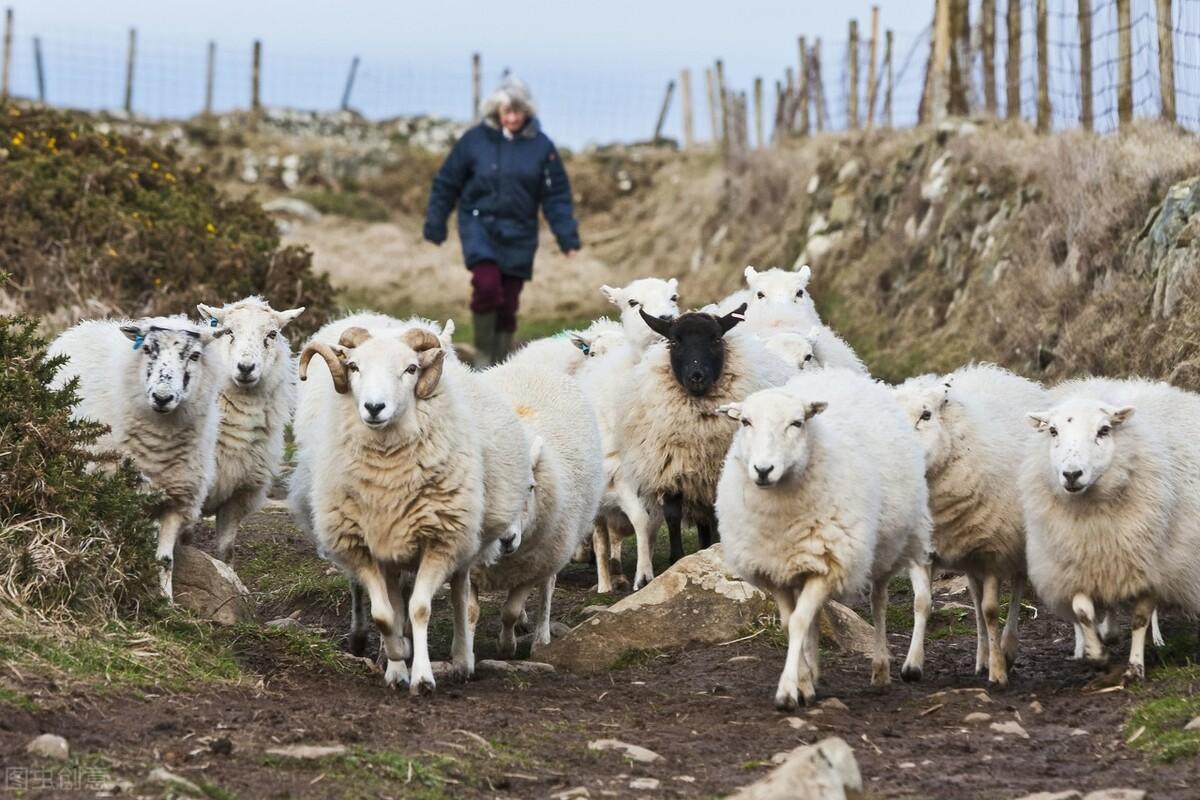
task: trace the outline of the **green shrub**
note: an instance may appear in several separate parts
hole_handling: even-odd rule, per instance
[[[155,559],[156,529],[150,517],[158,497],[139,491],[139,476],[128,462],[118,463],[109,455],[94,469],[88,469],[97,459],[86,450],[104,430],[99,424],[70,418],[77,398],[74,382],[57,391],[48,386],[64,359],[46,359],[45,341],[36,334],[37,323],[29,318],[0,315],[0,603],[33,610],[50,618],[69,614],[96,618],[135,609],[158,595]]]
[[[320,189],[297,191],[295,197],[308,203],[320,212],[368,222],[382,222],[389,220],[389,212],[381,203],[372,197],[356,192],[337,192]]]
[[[7,291],[18,307],[32,315],[65,314],[65,322],[79,316],[190,313],[197,302],[220,303],[259,293],[278,308],[306,305],[308,312],[297,320],[298,333],[307,334],[326,321],[335,299],[327,278],[311,271],[311,253],[303,247],[279,247],[279,231],[253,198],[231,199],[218,190],[200,167],[184,167],[176,153],[141,139],[100,132],[78,116],[52,110],[21,108],[11,104],[0,106],[0,263],[12,273],[13,284]]]

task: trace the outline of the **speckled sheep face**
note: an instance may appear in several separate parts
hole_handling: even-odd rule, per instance
[[[370,428],[381,429],[403,416],[415,402],[414,391],[428,353],[442,353],[440,349],[418,353],[396,336],[376,335],[347,351],[345,362],[351,392],[361,421]]]
[[[816,334],[810,331],[807,335],[794,332],[783,332],[769,336],[763,340],[765,349],[774,354],[790,365],[800,370],[808,368],[816,368],[820,366],[815,357],[814,346]]]
[[[1119,429],[1134,415],[1134,407],[1114,407],[1094,399],[1077,398],[1066,401],[1049,411],[1028,413],[1028,417],[1031,424],[1048,439],[1048,465],[1047,474],[1061,492],[1071,495],[1082,494],[1103,480],[1113,464]]]
[[[678,383],[690,396],[699,397],[707,395],[720,378],[724,370],[725,352],[724,334],[742,321],[745,305],[721,318],[703,313],[687,313],[671,323],[642,313],[642,317],[647,326],[667,340],[672,371]]]
[[[923,449],[926,472],[937,470],[948,457],[951,443],[949,430],[945,424],[943,412],[949,402],[949,385],[935,376],[924,376],[907,382],[896,389],[895,394],[897,401],[916,431]]]
[[[196,379],[203,367],[201,363],[206,345],[211,341],[211,336],[191,330],[173,330],[142,323],[121,326],[121,330],[127,338],[133,341],[135,350],[140,354],[145,399],[152,410],[161,414],[171,413],[190,397],[196,385]]]
[[[641,312],[664,321],[672,320],[679,316],[678,279],[665,280],[654,278],[646,278],[634,281],[623,288],[615,288],[605,285],[600,289],[606,298],[620,310],[622,324],[630,341],[643,349],[656,339],[655,334],[639,321]]]
[[[760,488],[769,488],[787,480],[796,480],[806,471],[809,459],[808,420],[825,410],[828,405],[824,401],[803,398],[786,389],[770,389],[753,394],[743,402],[720,406],[720,412],[739,422],[740,427],[731,446],[734,458],[746,472],[747,478]]]
[[[283,328],[303,312],[303,308],[275,311],[268,306],[256,304],[235,304],[218,309],[201,304],[197,308],[202,317],[217,322],[213,327],[218,341],[215,345],[223,356],[231,383],[235,386],[244,389],[254,388],[282,360],[286,358],[286,349],[278,346]]]
[[[812,305],[807,292],[807,287],[811,277],[811,270],[806,264],[795,271],[788,271],[778,268],[774,268],[759,272],[752,266],[747,266],[744,272],[745,279],[752,296],[752,302],[803,304]]]

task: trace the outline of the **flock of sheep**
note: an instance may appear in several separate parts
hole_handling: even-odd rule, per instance
[[[368,613],[381,635],[386,683],[418,692],[435,687],[427,640],[433,594],[449,580],[454,623],[452,670],[463,678],[473,674],[479,586],[504,591],[499,649],[512,657],[528,597],[539,588],[533,647],[548,643],[555,576],[590,537],[601,593],[623,584],[620,553],[624,537],[637,539],[636,591],[652,579],[654,534],[666,522],[672,562],[682,557],[682,523],[694,523],[703,547],[721,538],[729,567],[775,597],[790,645],[774,702],[782,710],[813,701],[818,674],[817,619],[826,600],[869,592],[875,629],[872,684],[890,682],[886,619],[888,581],[907,570],[913,585],[915,624],[902,678],[921,678],[932,566],[966,573],[977,615],[977,672],[1004,686],[1017,651],[1017,612],[1027,581],[1050,609],[1076,623],[1075,657],[1102,664],[1119,609],[1130,608],[1133,633],[1127,677],[1143,677],[1145,637],[1159,607],[1200,613],[1200,444],[1189,435],[1200,416],[1200,397],[1158,382],[1087,378],[1048,389],[992,365],[970,365],[947,375],[923,375],[895,387],[873,380],[851,348],[820,320],[808,290],[810,269],[745,271],[747,288],[699,311],[680,314],[676,281],[649,278],[603,291],[621,317],[530,344],[499,365],[479,373],[459,361],[450,343],[453,325],[360,312],[323,326],[294,358],[282,331],[303,309],[276,311],[256,296],[219,308],[199,305],[200,323],[182,316],[82,323],[54,340],[49,354],[69,357],[56,382],[79,378],[78,415],[106,422],[111,430],[99,447],[125,452],[163,497],[158,548],[163,592],[169,597],[175,541],[204,513],[216,514],[217,556],[231,562],[239,522],[261,506],[281,467],[285,426],[291,421],[297,449],[288,505],[298,524],[351,580],[351,651],[365,649]],[[1001,629],[1000,582],[1011,584],[1010,614]]]

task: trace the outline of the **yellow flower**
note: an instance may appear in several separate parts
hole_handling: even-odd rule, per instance
[[[160,165],[157,161],[152,161],[151,165],[151,169],[155,171],[159,169]]]
[[[161,286],[162,280],[161,282],[161,278],[155,277],[153,281],[154,285],[157,287],[157,286]]]
[[[210,222],[206,226],[206,231],[210,234],[216,234],[216,228],[214,224]]]
[[[69,137],[72,141],[76,141],[78,139],[78,135],[75,131],[71,131],[68,135]]]
[[[52,151],[56,149],[56,137],[50,137],[46,143],[47,149],[53,150]]]
[[[23,143],[25,138],[23,133],[18,131],[18,132],[14,134],[11,140],[12,145],[17,146],[21,146]]]
[[[133,211],[131,217],[136,220],[140,218],[140,213],[136,211]]]
[[[110,246],[107,248],[107,252],[110,257],[117,257],[118,255],[116,250]]]
[[[176,178],[173,174],[169,172],[165,172],[163,177],[167,182],[172,183],[176,183]]]
[[[131,180],[136,181],[138,180],[139,176],[138,172],[132,170],[129,174]]]

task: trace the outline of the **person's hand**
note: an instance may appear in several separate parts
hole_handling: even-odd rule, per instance
[[[578,252],[578,250],[567,250],[563,253],[566,258],[573,258]]]

